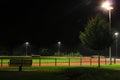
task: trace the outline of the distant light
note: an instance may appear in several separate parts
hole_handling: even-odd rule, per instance
[[[117,32],[115,32],[114,35],[117,36],[120,34]]]
[[[113,8],[111,5],[113,4],[109,1],[106,1],[102,3],[101,7],[108,10],[112,10]]]
[[[58,44],[60,45],[61,43],[59,40]]]
[[[30,44],[28,43],[30,42],[25,42],[26,45]]]

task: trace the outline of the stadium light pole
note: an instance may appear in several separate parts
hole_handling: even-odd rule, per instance
[[[106,1],[102,3],[101,7],[109,11],[109,29],[111,32],[111,14],[113,7],[112,8],[112,3],[110,1]],[[109,46],[109,54],[110,62],[110,66],[112,64],[111,51],[111,46]]]
[[[59,40],[58,45],[58,57],[60,54],[60,50],[61,42]]]
[[[26,48],[26,55],[27,57],[28,48],[29,42],[25,42]]]
[[[115,62],[116,64],[117,52],[117,48],[118,44],[117,46],[118,38],[119,33],[117,32],[115,32],[114,35],[115,35],[116,45],[116,51]]]

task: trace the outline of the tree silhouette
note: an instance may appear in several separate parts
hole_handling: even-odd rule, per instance
[[[103,19],[102,18],[100,15],[98,15],[93,18],[91,18],[85,28],[85,31],[84,32],[80,32],[80,36],[79,37],[81,41],[82,44],[88,48],[93,50],[100,51],[107,48],[112,45],[112,44],[114,41],[112,30],[110,29],[108,23]],[[98,56],[99,60],[98,58],[98,67],[100,67],[100,56]]]

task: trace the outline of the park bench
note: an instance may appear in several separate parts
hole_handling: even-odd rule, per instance
[[[10,59],[9,65],[10,67],[13,66],[18,66],[19,67],[19,71],[22,71],[22,66],[32,66],[32,59]]]
[[[30,59],[10,59],[9,66],[31,66],[32,64],[32,60]]]

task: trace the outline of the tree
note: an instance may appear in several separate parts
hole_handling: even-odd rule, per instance
[[[90,19],[87,24],[85,28],[85,31],[84,32],[80,32],[80,36],[79,37],[81,41],[82,44],[90,49],[97,51],[100,51],[107,48],[112,45],[112,44],[114,41],[112,30],[109,28],[108,22],[107,22],[103,19],[102,19],[100,15],[99,15],[95,16],[95,17]],[[100,67],[100,57],[98,53],[98,67]]]
[[[44,48],[41,48],[40,51],[39,51],[41,56],[49,56],[49,54],[48,49]]]
[[[6,55],[11,55],[11,54],[7,48],[2,46],[0,46],[0,55],[6,56],[4,55],[8,56]]]

